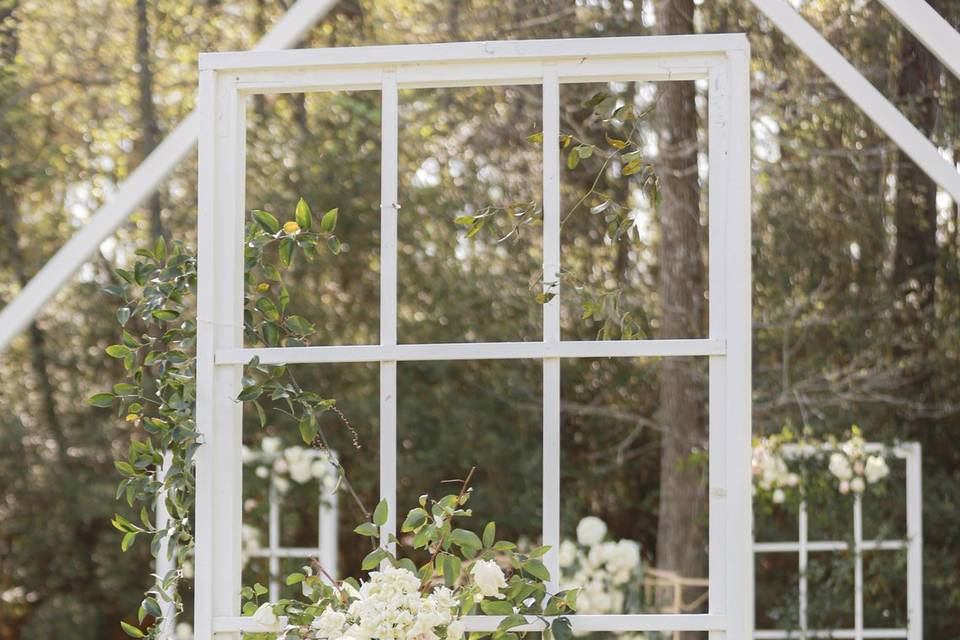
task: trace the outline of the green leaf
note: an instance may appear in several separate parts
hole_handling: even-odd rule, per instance
[[[482,540],[484,548],[489,548],[493,545],[495,540],[496,526],[495,522],[490,521],[485,527],[483,533]]]
[[[319,431],[319,426],[313,414],[306,414],[299,422],[299,430],[302,438],[306,444],[312,444]]]
[[[262,394],[263,390],[259,384],[255,384],[243,388],[236,400],[243,401],[254,400]]]
[[[286,582],[287,586],[296,584],[301,583],[305,578],[304,574],[300,573],[292,573],[286,577]]]
[[[280,229],[280,222],[271,214],[262,210],[254,209],[252,212],[253,217],[261,226],[265,230],[273,234],[277,233]]]
[[[320,226],[320,230],[324,233],[331,233],[335,230],[338,218],[338,208],[335,208],[328,211],[323,215]]]
[[[137,532],[127,532],[123,537],[121,543],[121,551],[126,552],[136,539]]]
[[[451,542],[462,547],[466,547],[481,548],[483,545],[481,539],[474,533],[470,531],[462,529],[454,529],[450,535]]]
[[[461,559],[451,554],[444,553],[440,555],[442,556],[441,565],[445,583],[448,587],[452,587],[460,576],[462,565]]]
[[[523,564],[523,570],[537,578],[545,582],[550,580],[550,576],[549,572],[543,563],[538,560],[531,560]]]
[[[101,407],[110,407],[112,404],[115,396],[110,393],[98,393],[88,398],[87,403],[94,406]]]
[[[280,240],[278,252],[280,262],[285,267],[289,267],[292,262],[294,242],[290,237],[285,237]]]
[[[123,306],[118,309],[116,315],[118,322],[121,326],[125,325],[129,319],[131,315],[131,311],[129,307]]]
[[[365,522],[355,527],[354,532],[360,535],[370,537],[376,537],[379,533],[379,528],[374,523],[370,522]]]
[[[377,505],[374,511],[372,521],[378,526],[383,526],[387,523],[389,509],[388,504],[386,499],[382,499]]]
[[[122,621],[120,623],[121,627],[126,634],[132,637],[137,638],[142,638],[146,636],[141,630],[134,626],[126,622]]]
[[[561,617],[553,620],[551,626],[551,630],[556,640],[570,640],[574,637],[570,621],[565,617]]]
[[[274,302],[270,298],[262,297],[256,301],[255,306],[268,320],[276,321],[280,319],[280,313]]]
[[[483,612],[488,615],[513,615],[514,611],[513,604],[505,600],[484,600],[480,602],[480,607]]]
[[[110,357],[117,358],[122,358],[126,357],[129,352],[130,354],[130,349],[123,345],[119,344],[115,344],[107,347],[105,351]]]
[[[421,508],[415,508],[409,512],[401,527],[401,532],[410,532],[415,530],[427,521],[428,516],[427,512]]]
[[[512,614],[503,619],[498,626],[498,631],[505,631],[515,627],[517,627],[527,623],[525,616],[517,614]]]
[[[166,322],[175,320],[180,316],[179,312],[173,310],[167,309],[161,309],[152,312],[152,316],[157,320]]]
[[[301,197],[298,201],[295,211],[295,218],[298,225],[304,230],[306,230],[310,228],[312,221],[311,211],[309,206],[305,200]]]
[[[580,156],[578,152],[578,147],[574,147],[568,154],[566,164],[568,169],[573,170],[578,166],[580,160]]]
[[[361,566],[363,570],[368,571],[377,567],[388,555],[385,549],[378,547],[378,548],[369,553],[363,560]]]
[[[334,255],[338,255],[341,251],[342,247],[340,240],[335,236],[328,237],[327,244],[329,249]]]

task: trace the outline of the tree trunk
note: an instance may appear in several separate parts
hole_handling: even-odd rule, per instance
[[[906,298],[907,307],[914,311],[922,311],[933,303],[937,251],[936,236],[937,223],[936,184],[911,160],[901,151],[896,171],[896,193],[895,212],[896,240],[894,274],[894,284],[900,294]],[[938,84],[939,66],[931,54],[914,37],[904,36],[901,41],[900,58],[902,62],[898,82],[899,95],[905,112],[914,114],[914,121],[923,133],[929,136],[936,125],[938,105],[934,90]]]
[[[139,106],[141,121],[140,156],[141,160],[147,157],[157,145],[160,133],[154,101],[154,76],[151,63],[151,42],[147,0],[136,0],[137,57],[138,73]],[[161,197],[158,189],[147,201],[151,237],[156,238],[161,236],[168,237],[161,218],[162,210]]]
[[[661,181],[662,203],[659,210],[661,229],[659,263],[660,276],[661,338],[689,338],[702,336],[704,267],[700,243],[700,191],[697,167],[697,141],[698,121],[693,84],[688,82],[666,82],[661,84],[658,108],[658,173]],[[706,543],[706,469],[695,461],[694,455],[705,450],[706,434],[696,364],[690,359],[666,358],[663,362],[660,384],[660,408],[662,425],[660,487],[656,558],[657,567],[688,577],[704,577],[707,570]],[[693,0],[658,0],[656,7],[656,29],[659,34],[685,34],[694,32],[693,16],[695,9]]]

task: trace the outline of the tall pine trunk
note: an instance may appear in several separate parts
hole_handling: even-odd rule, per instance
[[[700,190],[697,166],[697,143],[698,121],[693,84],[688,82],[664,82],[662,86],[658,110],[658,171],[661,182],[662,202],[659,212],[661,228],[659,264],[660,276],[661,338],[689,338],[702,336],[704,267],[700,241]],[[705,448],[706,432],[696,364],[688,359],[663,359],[660,387],[660,409],[662,416],[660,490],[656,558],[657,568],[670,570],[687,577],[704,577],[707,570],[706,541],[706,468],[696,462],[695,454]],[[695,9],[693,0],[656,0],[656,29],[659,34],[685,34],[694,32],[693,18]]]

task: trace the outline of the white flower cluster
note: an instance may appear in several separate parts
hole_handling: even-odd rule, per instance
[[[825,441],[806,438],[799,443],[798,455],[805,457],[816,456],[825,449],[830,452],[828,463],[829,472],[836,478],[838,491],[843,494],[851,493],[862,494],[868,485],[875,484],[889,475],[889,468],[882,452],[870,455],[866,453],[866,443],[858,427],[854,426],[847,440],[841,441],[831,436]],[[789,469],[781,448],[784,442],[790,442],[793,436],[786,430],[782,433],[761,440],[754,448],[752,458],[752,471],[754,479],[754,492],[758,489],[770,492],[773,503],[783,503],[786,496],[784,489],[798,487],[801,478]]]
[[[593,614],[628,613],[629,602],[636,597],[642,580],[642,569],[639,544],[633,540],[606,541],[607,525],[599,518],[588,516],[580,521],[577,527],[577,541],[564,540],[559,547],[559,560],[561,568],[561,586],[565,589],[580,589],[577,599],[577,612]]]
[[[865,443],[861,436],[854,434],[850,439],[839,445],[839,450],[832,453],[829,458],[829,471],[838,481],[838,489],[843,495],[852,492],[859,495],[864,492],[868,484],[875,484],[889,475],[889,468],[883,454],[867,455],[864,447]]]
[[[255,475],[266,480],[273,473],[275,486],[280,493],[287,493],[292,483],[305,484],[314,480],[321,482],[323,492],[331,492],[336,488],[338,481],[338,474],[329,453],[299,446],[293,446],[283,449],[280,438],[267,436],[262,439],[260,452],[243,446],[242,457],[244,464],[256,464]]]
[[[453,592],[445,587],[438,587],[431,594],[420,594],[421,580],[407,569],[388,567],[380,571],[371,572],[369,581],[362,584],[359,591],[354,591],[344,608],[328,608],[311,623],[310,638],[332,640],[460,640],[464,634],[464,623],[454,616],[458,604]],[[260,621],[270,623],[269,618]]]
[[[765,439],[753,448],[752,463],[752,469],[755,485],[764,490],[772,492],[772,499],[774,503],[783,503],[786,498],[784,487],[792,488],[799,484],[799,475],[789,470],[786,462],[769,440]]]

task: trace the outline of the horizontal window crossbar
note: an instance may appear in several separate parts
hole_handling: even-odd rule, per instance
[[[802,633],[797,630],[756,630],[753,636],[755,640],[780,640],[802,638],[857,639],[855,638],[889,640],[895,638],[908,638],[908,629],[896,628],[898,629],[863,629],[859,631],[852,629],[830,629],[808,630]]]
[[[566,616],[575,632],[614,631],[722,631],[725,627],[726,619],[724,615],[710,614],[634,614],[612,615],[577,615]],[[247,632],[277,632],[278,628],[265,627],[259,624],[251,617],[219,617],[215,619],[214,633]],[[504,618],[503,616],[465,616],[466,631],[482,632],[495,630]],[[528,618],[530,624],[514,628],[515,631],[538,631],[544,628],[543,622],[532,616]]]
[[[766,542],[754,544],[754,551],[758,553],[800,552],[801,548],[800,542]],[[909,540],[869,540],[860,542],[860,550],[901,550],[909,547]],[[844,551],[849,549],[851,544],[844,541],[807,541],[804,546],[807,551],[812,552],[835,551]]]
[[[539,342],[463,343],[330,346],[219,349],[215,356],[216,365],[232,365],[245,364],[255,357],[265,364],[344,363],[398,361],[436,361],[565,358],[668,357],[697,356],[716,356],[725,354],[725,341],[713,339],[681,339],[675,340],[595,341],[547,343]]]

